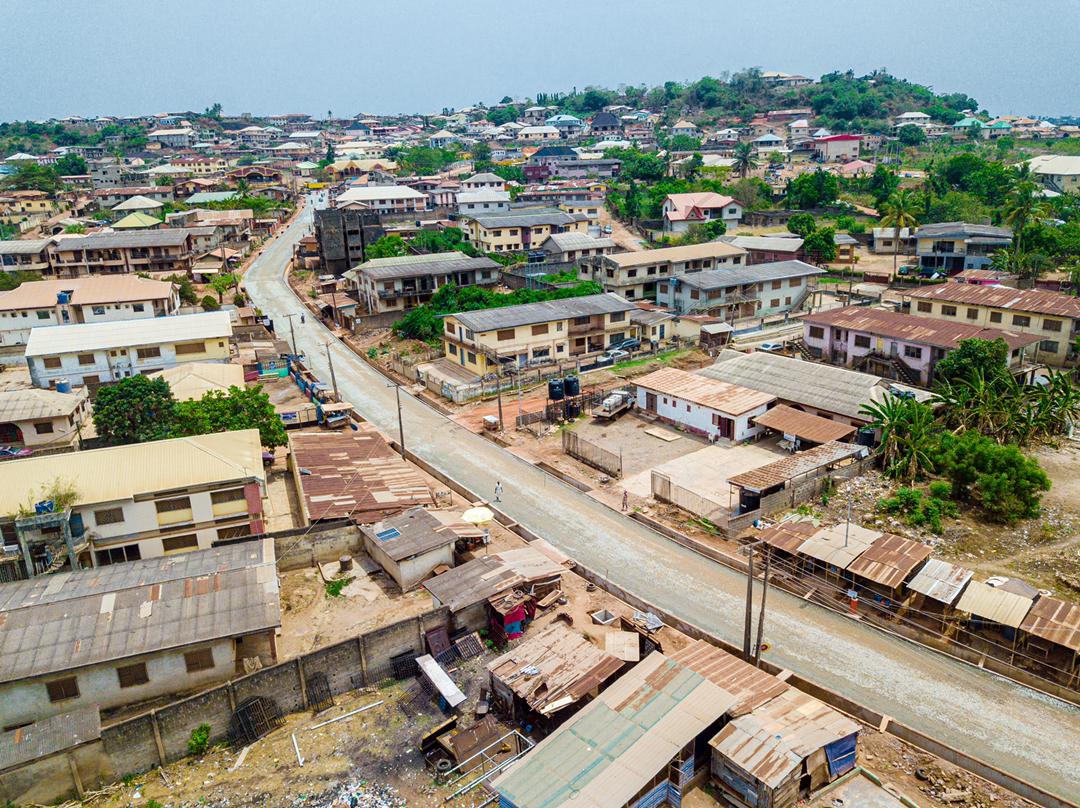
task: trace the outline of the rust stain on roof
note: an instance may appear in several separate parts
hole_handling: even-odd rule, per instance
[[[775,401],[775,396],[747,388],[694,374],[674,368],[663,368],[634,380],[637,386],[714,409],[729,415],[739,415]]]
[[[1063,646],[1080,653],[1080,604],[1072,603],[1050,596],[1039,597],[1021,624],[1020,628],[1038,637]]]
[[[892,589],[901,585],[911,572],[929,558],[931,550],[927,545],[892,534],[882,534],[861,554],[848,566],[848,571]]]

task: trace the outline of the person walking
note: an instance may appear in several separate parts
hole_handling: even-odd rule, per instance
[[[621,508],[624,513],[628,510],[628,491],[624,491],[622,499],[622,504]]]
[[[495,487],[494,491],[495,495],[495,502],[501,502],[501,496],[503,491],[503,487],[501,481],[497,481]]]

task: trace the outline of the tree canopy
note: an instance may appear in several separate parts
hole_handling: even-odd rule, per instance
[[[255,428],[259,430],[261,444],[267,448],[283,446],[288,442],[283,425],[267,395],[260,385],[253,387],[230,387],[227,393],[219,390],[211,390],[197,400],[182,401],[176,404],[175,417],[172,433],[174,437],[179,437]]]
[[[164,439],[170,437],[177,406],[170,387],[164,379],[152,379],[142,375],[135,375],[99,389],[94,400],[93,415],[94,424],[99,437],[108,445],[119,445]]]

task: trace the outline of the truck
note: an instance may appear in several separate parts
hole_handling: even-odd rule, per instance
[[[630,391],[623,389],[610,392],[602,401],[600,405],[593,410],[594,417],[605,419],[613,419],[623,412],[631,410],[634,404],[634,397]]]

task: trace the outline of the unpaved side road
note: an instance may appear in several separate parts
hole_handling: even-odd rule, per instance
[[[1080,793],[1080,710],[974,667],[889,636],[846,617],[809,604],[780,590],[770,593],[766,636],[773,645],[772,661],[1062,797],[1075,800]],[[620,586],[732,642],[741,643],[744,577],[678,546],[465,429],[403,392],[401,397],[407,446],[421,457],[481,495],[490,495],[498,479],[504,486],[503,507],[510,516]],[[394,388],[343,345],[334,341],[329,346],[342,395],[386,434],[398,433]],[[257,305],[281,328],[287,327],[284,315],[301,309],[282,277],[294,243],[309,226],[311,211],[306,211],[253,264],[245,284]],[[324,344],[333,337],[310,317],[304,325],[295,320],[297,342],[316,372],[328,377]]]

